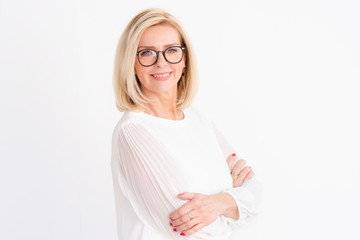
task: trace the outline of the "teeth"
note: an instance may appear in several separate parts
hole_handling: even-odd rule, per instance
[[[170,73],[166,73],[168,74],[156,75],[155,74],[152,76],[160,78],[161,77],[165,77],[169,76]]]

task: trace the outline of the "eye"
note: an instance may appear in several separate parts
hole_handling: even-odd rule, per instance
[[[178,47],[170,47],[172,48],[168,48],[167,51],[167,52],[171,54],[172,53],[176,53],[180,50],[179,49]]]
[[[149,56],[151,56],[153,54],[151,50],[144,50],[140,51],[140,56],[144,57]]]

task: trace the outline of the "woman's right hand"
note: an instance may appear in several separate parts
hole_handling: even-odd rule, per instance
[[[233,187],[239,187],[246,181],[250,179],[254,176],[254,172],[253,172],[251,167],[249,166],[245,166],[246,162],[245,160],[241,159],[234,164],[237,158],[236,154],[234,153],[227,158],[227,162],[231,176],[232,176],[233,183]]]

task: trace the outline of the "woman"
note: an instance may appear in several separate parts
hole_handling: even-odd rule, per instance
[[[111,163],[113,174],[119,238],[128,240],[157,239],[219,239],[224,240],[229,239],[233,229],[243,224],[248,217],[256,214],[261,191],[250,167],[244,167],[245,160],[238,161],[236,154],[208,118],[190,105],[197,88],[197,71],[192,47],[181,26],[174,17],[160,9],[148,9],[135,16],[124,31],[119,41],[115,59],[114,86],[117,108],[125,112],[113,131],[112,159]]]

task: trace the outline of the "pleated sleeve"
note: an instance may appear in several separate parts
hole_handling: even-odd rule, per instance
[[[113,135],[112,158],[111,164],[114,183],[114,186],[120,188],[122,192],[130,202],[136,214],[147,226],[160,232],[170,239],[184,239],[184,237],[174,233],[169,225],[169,214],[184,204],[184,201],[178,198],[177,194],[186,190],[186,188],[183,184],[176,176],[171,165],[171,156],[166,150],[143,125],[137,123],[124,121],[114,132]]]
[[[238,207],[239,215],[239,219],[235,220],[227,217],[227,219],[232,228],[236,229],[247,222],[250,218],[258,215],[260,210],[261,202],[263,191],[263,187],[261,183],[255,173],[255,175],[252,179],[248,180],[242,185],[239,187],[233,187],[228,189],[224,191],[230,194],[234,199]],[[216,137],[226,159],[232,154],[237,152],[233,148],[228,142],[220,131],[216,127],[214,123],[212,124]],[[240,160],[238,158],[236,161]]]

